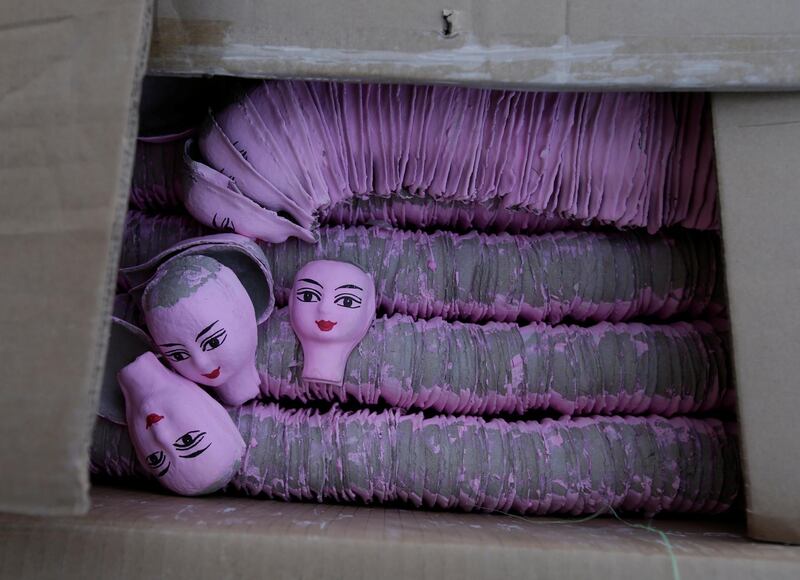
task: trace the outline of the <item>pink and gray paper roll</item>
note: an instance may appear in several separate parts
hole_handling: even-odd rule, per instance
[[[610,233],[578,231],[526,236],[410,232],[385,228],[322,228],[317,245],[291,239],[280,245],[262,245],[275,273],[276,297],[282,304],[296,270],[311,259],[349,260],[374,276],[379,305],[385,313],[402,313],[421,318],[441,317],[469,321],[543,321],[555,324],[563,320],[620,321],[641,317],[665,319],[680,314],[696,316],[702,312],[717,314],[722,310],[717,237],[712,233],[676,231],[667,235],[649,235],[636,231]]]
[[[726,510],[735,500],[739,490],[738,452],[734,427],[714,419],[607,417],[516,422],[467,417],[407,415],[397,411],[369,412],[343,412],[335,408],[323,414],[310,409],[288,410],[273,404],[251,403],[230,412],[247,445],[242,467],[225,490],[239,494],[286,500],[374,503],[400,502],[421,506],[470,511],[507,511],[523,514],[583,514],[612,509],[653,514],[661,511],[715,513]],[[143,476],[124,427],[100,419],[94,435],[90,464],[94,473],[117,477]]]
[[[140,137],[137,141],[135,157],[130,193],[130,203],[132,207],[141,210],[157,212],[162,211],[179,211],[183,209],[184,186],[183,163],[184,147],[186,142],[195,131],[191,130],[180,133],[155,137]]]
[[[487,90],[440,86],[378,85],[295,81],[264,82],[227,108],[213,115],[197,140],[200,158],[186,160],[190,179],[189,196],[241,196],[270,211],[273,220],[289,219],[309,232],[335,206],[354,197],[408,195],[441,202],[456,202],[549,215],[554,218],[627,227],[647,227],[650,232],[672,225],[701,229],[717,228],[716,181],[708,107],[705,96],[646,93],[540,93]],[[207,171],[212,169],[231,179],[225,187]],[[202,221],[211,213],[195,214]]]
[[[126,215],[120,261],[120,267],[124,268],[136,266],[147,262],[165,250],[184,240],[216,233],[185,214],[154,214],[130,209]]]
[[[648,235],[638,231],[616,232],[574,231],[528,236],[410,232],[386,228],[321,228],[317,245],[293,239],[281,244],[260,244],[270,261],[276,286],[276,299],[284,305],[296,271],[308,261],[321,258],[351,261],[374,276],[380,308],[387,314],[401,313],[423,318],[439,317],[470,321],[546,321],[554,324],[565,319],[593,321],[621,321],[644,317],[664,319],[680,314],[691,318],[700,314],[718,315],[724,310],[717,234],[677,230],[668,234]],[[207,230],[189,218],[174,216],[153,217],[133,212],[127,222],[122,254],[122,266],[140,264],[183,239],[200,235]]]
[[[319,220],[321,224],[350,226],[373,225],[405,229],[445,229],[458,232],[480,231],[492,233],[503,232],[513,234],[534,234],[579,227],[579,222],[549,214],[503,208],[499,203],[471,203],[459,201],[438,201],[401,192],[388,197],[355,197],[347,201],[338,203],[325,210],[320,211]]]
[[[285,305],[295,272],[308,261],[324,258],[351,261],[374,276],[382,314],[348,360],[342,387],[300,380],[304,355],[282,308],[260,326],[256,360],[263,394],[271,399],[394,407],[383,411],[291,409],[255,401],[229,411],[248,446],[243,464],[226,490],[232,493],[289,500],[390,503],[466,510],[582,514],[612,509],[653,514],[661,511],[717,513],[734,503],[740,487],[736,426],[711,418],[667,417],[726,408],[733,397],[727,329],[713,318],[724,311],[717,233],[685,231],[717,229],[716,181],[707,97],[702,95],[538,93],[435,87],[282,81],[261,83],[229,107],[214,114],[189,147],[184,134],[139,143],[130,203],[144,211],[173,212],[211,194],[222,211],[188,217],[131,213],[126,226],[122,266],[140,265],[178,242],[209,233],[208,227],[234,227],[222,210],[230,198],[242,218],[264,211],[260,232],[274,224],[276,242],[292,234],[319,242],[261,243],[272,267],[277,301]],[[149,477],[138,464],[126,428],[100,418],[95,430],[91,464],[93,473],[128,479]],[[523,415],[532,411],[591,416],[536,421],[489,419],[489,415]],[[552,230],[603,225],[667,232]],[[133,293],[119,297],[115,311],[134,317]],[[630,320],[688,320],[701,316],[712,321],[645,324]],[[401,231],[397,228],[445,228],[470,233]],[[595,323],[591,326],[555,325],[567,321]],[[122,271],[122,287],[134,286]]]
[[[533,325],[523,327],[505,323],[474,324],[450,323],[440,320],[416,321],[404,315],[378,319],[348,359],[343,386],[302,381],[303,353],[290,325],[286,309],[280,309],[259,327],[258,367],[264,395],[273,399],[348,401],[371,405],[382,404],[404,409],[420,409],[447,413],[491,415],[504,413],[521,414],[534,410],[550,410],[572,415],[624,413],[669,415],[707,411],[730,403],[733,396],[727,335],[716,331],[706,322],[657,325],[600,323],[592,327]]]

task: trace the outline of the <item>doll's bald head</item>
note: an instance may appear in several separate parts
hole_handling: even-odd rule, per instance
[[[257,346],[257,324],[252,300],[234,271],[211,257],[203,255],[184,255],[163,263],[145,289],[142,302],[148,330],[161,353],[175,371],[193,382],[211,387],[211,392],[225,404],[238,405],[258,395],[259,379],[255,364],[255,353]]]
[[[156,274],[146,287],[143,297],[143,306],[146,311],[156,308],[171,308],[183,299],[188,298],[197,292],[201,288],[210,283],[218,284],[225,283],[226,276],[221,272],[224,266],[212,258],[202,255],[187,255],[178,257],[169,261],[159,268]]]

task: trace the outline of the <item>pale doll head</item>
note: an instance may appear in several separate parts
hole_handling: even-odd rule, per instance
[[[342,261],[320,260],[307,263],[296,274],[289,302],[289,312],[291,324],[303,348],[304,357],[303,378],[308,380],[342,385],[347,360],[351,352],[367,333],[375,317],[375,289],[372,277],[355,265]]]
[[[144,291],[142,302],[148,329],[155,344],[175,371],[191,381],[211,387],[211,391],[226,405],[239,405],[258,395],[260,382],[255,363],[255,354],[257,346],[257,324],[253,304],[243,285],[232,270],[212,258],[202,255],[182,255],[164,263]]]
[[[118,372],[118,380],[124,395],[128,430],[140,463],[153,474],[160,484],[181,495],[199,495],[213,492],[225,486],[239,468],[245,445],[240,433],[224,408],[199,387],[163,366],[153,354],[149,352],[142,355]]]

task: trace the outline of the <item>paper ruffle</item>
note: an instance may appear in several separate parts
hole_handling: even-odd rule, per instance
[[[703,94],[633,93],[540,93],[488,90],[442,86],[381,85],[294,81],[265,81],[224,110],[212,115],[197,141],[200,158],[188,163],[192,185],[186,193],[195,200],[219,193],[198,160],[228,177],[230,196],[244,196],[264,208],[288,217],[310,233],[335,204],[366,196],[388,197],[400,193],[441,202],[457,202],[543,214],[556,218],[629,227],[646,227],[651,233],[671,224],[697,229],[717,228],[716,185],[709,107]],[[287,238],[271,239],[268,233],[261,239],[278,242]],[[215,205],[215,212],[224,215],[224,207]]]
[[[328,227],[320,229],[318,245],[292,239],[282,244],[260,244],[272,266],[278,304],[284,306],[295,272],[308,261],[324,258],[351,261],[374,276],[380,309],[387,314],[402,313],[421,318],[441,317],[470,321],[546,321],[554,324],[565,319],[593,321],[622,321],[645,316],[664,320],[674,316],[721,315],[724,302],[718,236],[712,232],[692,232],[678,229],[666,234],[648,235],[640,231],[612,232],[573,231],[527,236],[411,232],[386,228]],[[122,266],[141,263],[183,239],[200,235],[207,231],[189,218],[174,216],[151,217],[132,211],[126,225],[122,254]]]
[[[252,403],[230,412],[248,446],[242,467],[225,490],[230,493],[287,500],[375,503],[403,502],[411,505],[470,511],[507,511],[523,514],[586,514],[609,509],[654,514],[662,511],[710,513],[724,512],[736,500],[740,487],[737,441],[733,426],[714,419],[607,417],[516,422],[468,417],[432,417],[389,410],[377,413],[367,411],[343,412],[335,408],[322,414],[310,409],[287,410],[273,404]],[[143,476],[124,427],[100,419],[95,430],[90,466],[94,473],[115,477]]]
[[[184,188],[183,166],[184,147],[187,140],[193,135],[194,131],[190,131],[157,137],[141,137],[137,139],[130,193],[130,204],[133,208],[146,211],[178,211],[183,208]]]
[[[348,359],[343,386],[304,382],[299,375],[303,364],[303,351],[291,329],[286,309],[280,309],[260,328],[257,361],[264,395],[272,400],[335,401],[462,414],[522,414],[534,410],[547,410],[570,415],[607,414],[659,414],[664,416],[707,411],[731,404],[733,396],[728,335],[703,322],[656,325],[602,323],[589,327],[537,324],[520,327],[514,324],[490,323],[485,325],[450,323],[441,320],[417,321],[405,316],[378,319]]]

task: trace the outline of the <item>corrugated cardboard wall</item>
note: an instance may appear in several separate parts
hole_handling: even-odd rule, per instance
[[[94,414],[93,390],[101,363],[117,252],[114,232],[124,209],[142,63],[150,32],[150,5],[146,0],[56,2],[35,0],[9,7],[0,14],[0,260],[0,461],[3,478],[0,510],[35,513],[80,512],[87,507],[86,449]],[[800,2],[776,0],[763,7],[748,0],[679,0],[666,8],[660,0],[458,1],[444,3],[349,0],[280,2],[165,0],[159,2],[150,70],[166,74],[235,74],[247,76],[311,76],[523,86],[530,88],[710,88],[715,90],[800,89]],[[741,392],[753,530],[759,537],[798,537],[797,465],[796,376],[798,312],[797,160],[800,96],[748,96],[716,99],[723,214]]]
[[[800,181],[800,93],[752,95],[714,95],[714,110],[721,211],[732,324],[740,420],[743,427],[743,449],[747,479],[748,529],[751,536],[767,540],[800,542],[800,371]]]
[[[105,352],[105,338],[118,250],[111,233],[120,225],[127,193],[139,90],[150,32],[151,6],[146,0],[127,0],[110,3],[98,0],[61,3],[38,1],[7,4],[0,14],[0,340],[0,461],[2,477],[1,511],[32,513],[74,513],[88,510],[87,450],[95,411],[94,389]]]
[[[212,73],[244,76],[307,77],[418,82],[437,82],[566,90],[572,88],[742,90],[746,88],[800,88],[800,3],[795,0],[772,0],[762,5],[751,0],[672,0],[414,0],[295,0],[288,2],[277,0],[222,2],[196,0],[162,0],[158,2],[150,65],[151,71],[166,74]]]

